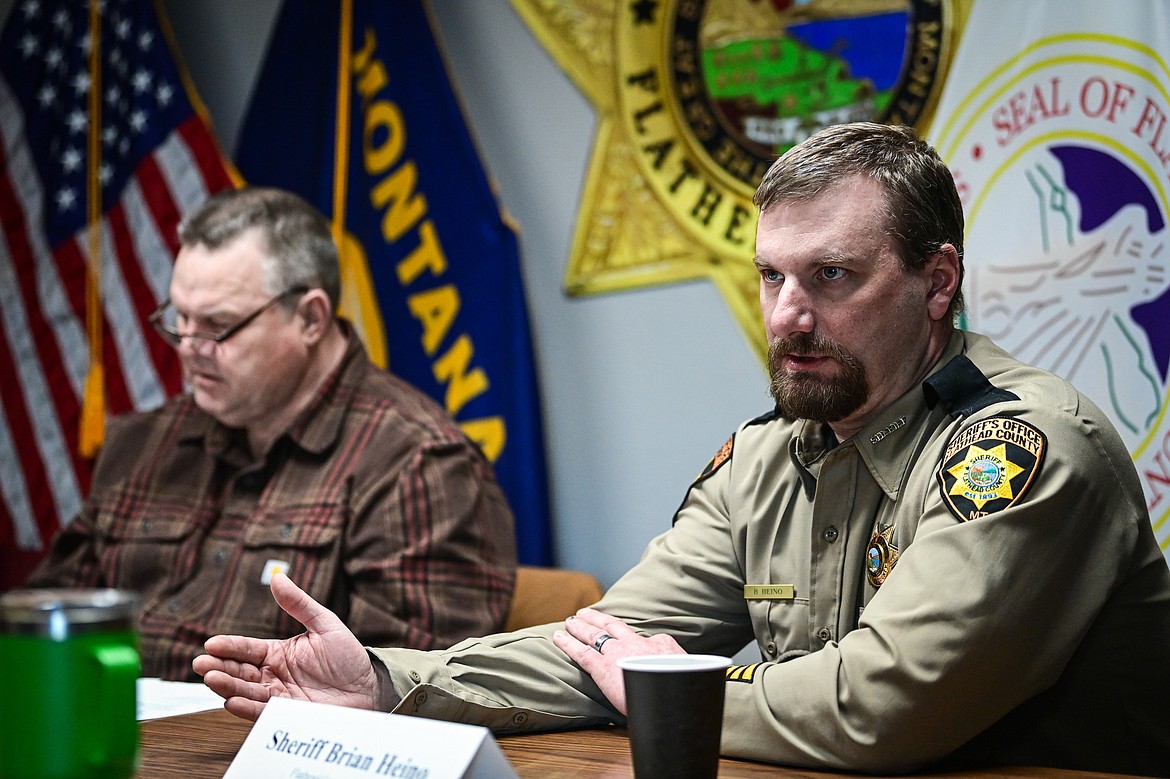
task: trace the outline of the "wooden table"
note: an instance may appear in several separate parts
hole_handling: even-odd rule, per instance
[[[137,779],[221,779],[251,727],[251,723],[237,718],[221,710],[141,722],[142,760]],[[630,779],[633,774],[626,731],[620,727],[506,737],[497,738],[502,750],[521,779]],[[789,768],[726,758],[720,762],[719,779],[842,779],[846,774]],[[1008,767],[983,770],[920,774],[915,776],[951,779],[994,779],[1000,777],[1030,777],[1042,779],[1118,779],[1119,775],[1038,768]]]

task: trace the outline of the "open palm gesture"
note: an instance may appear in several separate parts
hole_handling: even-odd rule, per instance
[[[277,574],[271,582],[271,590],[278,604],[291,616],[306,627],[306,632],[288,639],[261,639],[232,635],[213,636],[205,644],[206,654],[194,658],[193,669],[203,677],[206,685],[225,699],[225,709],[245,719],[256,720],[271,697],[283,697],[374,710],[383,699],[378,676],[364,647],[335,614],[314,600],[283,574]]]

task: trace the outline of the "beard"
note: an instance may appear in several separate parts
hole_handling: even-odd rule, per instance
[[[864,368],[858,360],[838,344],[826,338],[809,334],[800,334],[792,338],[777,338],[769,343],[768,365],[771,380],[770,390],[780,412],[788,418],[832,422],[844,419],[863,405],[870,392]],[[827,379],[810,371],[787,371],[780,368],[782,358],[789,355],[828,357],[840,365],[840,371]]]

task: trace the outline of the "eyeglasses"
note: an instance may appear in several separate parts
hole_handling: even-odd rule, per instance
[[[305,294],[311,289],[303,284],[285,290],[239,321],[217,333],[197,332],[180,332],[177,328],[177,313],[171,301],[167,300],[149,316],[148,321],[161,336],[174,347],[179,347],[184,338],[199,339],[216,344],[220,344],[237,333],[265,312],[289,296]]]

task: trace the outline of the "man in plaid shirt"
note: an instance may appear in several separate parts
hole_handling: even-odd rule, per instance
[[[144,676],[193,680],[191,663],[209,636],[223,633],[289,638],[303,629],[274,602],[267,585],[275,573],[288,573],[318,600],[329,605],[363,641],[374,645],[437,648],[502,628],[512,592],[516,556],[512,514],[485,457],[436,403],[411,386],[371,364],[353,328],[333,314],[340,290],[338,253],[325,218],[301,198],[281,190],[253,188],[216,194],[184,223],[168,299],[150,321],[179,354],[188,391],[159,409],[111,421],[84,509],[55,537],[50,553],[29,578],[29,586],[119,587],[142,593],[141,644]]]

